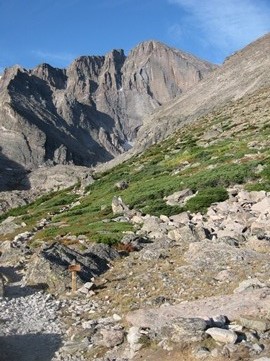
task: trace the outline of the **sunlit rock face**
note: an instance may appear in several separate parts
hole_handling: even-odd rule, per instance
[[[19,66],[6,69],[0,80],[0,142],[1,146],[0,163],[3,155],[5,162],[9,160],[21,167],[34,169],[41,165],[65,164],[92,165],[112,159],[129,148],[137,136],[138,129],[142,126],[144,117],[163,104],[191,88],[216,67],[209,63],[155,41],[148,41],[140,44],[126,56],[122,50],[113,50],[104,56],[83,56],[78,58],[66,69],[58,69],[44,63],[29,71]]]

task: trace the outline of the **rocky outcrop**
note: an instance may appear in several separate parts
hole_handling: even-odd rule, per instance
[[[54,243],[54,244],[43,249],[40,254],[35,254],[31,260],[24,279],[26,285],[45,285],[52,291],[60,293],[65,291],[70,288],[71,280],[71,276],[68,270],[68,266],[74,262],[81,266],[81,270],[78,274],[78,281],[80,285],[90,281],[92,277],[96,277],[109,269],[109,262],[119,257],[118,252],[112,249],[108,246],[104,244],[94,245],[87,251],[82,254],[58,243]]]
[[[57,191],[77,185],[79,191],[94,181],[92,177],[92,169],[86,167],[70,165],[62,165],[60,164],[52,167],[46,166],[38,168],[28,172],[22,172],[4,171],[0,176],[0,185],[1,183],[1,179],[5,181],[8,186],[7,188],[0,188],[1,195],[0,204],[0,215],[12,208],[25,205],[33,201],[38,197],[45,193],[48,193],[53,191]],[[16,184],[11,182],[12,174],[16,180]],[[0,233],[4,233],[1,230],[0,228]]]
[[[155,41],[148,41],[138,45],[127,57],[122,50],[114,50],[104,56],[83,56],[78,58],[66,69],[58,69],[44,63],[29,71],[19,66],[6,69],[0,81],[0,141],[3,157],[11,163],[5,167],[14,168],[14,162],[24,168],[35,168],[41,165],[65,164],[90,165],[107,161],[126,150],[134,139],[145,115],[149,114],[156,108],[195,85],[206,75],[216,67],[209,63]]]
[[[132,312],[127,315],[127,319],[133,326],[142,327],[149,327],[155,329],[159,328],[174,321],[174,319],[182,317],[196,318],[196,317],[210,320],[210,318],[220,314],[225,315],[232,321],[238,320],[244,312],[246,316],[253,317],[259,316],[263,317],[267,317],[268,308],[270,303],[270,299],[269,288],[263,288],[241,293],[241,298],[238,294],[205,298],[199,300],[166,307],[140,310]]]

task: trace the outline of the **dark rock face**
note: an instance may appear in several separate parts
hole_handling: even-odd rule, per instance
[[[2,274],[0,274],[0,298],[3,297],[4,297],[4,280]]]
[[[15,162],[1,153],[2,147],[0,147],[0,192],[16,190],[26,190],[30,189],[30,183],[28,177],[28,173],[26,169],[22,166],[16,162]]]
[[[25,283],[28,285],[39,285],[43,284],[48,286],[51,291],[65,292],[68,287],[70,287],[70,273],[68,270],[68,266],[74,262],[81,266],[81,270],[78,274],[78,281],[80,285],[83,283],[90,281],[91,278],[98,276],[109,269],[109,262],[120,257],[117,251],[104,244],[95,244],[86,252],[82,254],[58,243],[55,243],[45,248],[39,255],[34,255],[31,261],[31,265],[28,269],[25,276]]]
[[[144,116],[151,113],[154,109],[190,88],[216,67],[211,64],[157,42],[150,41],[140,44],[126,57],[123,50],[114,50],[104,56],[83,56],[78,58],[66,69],[56,69],[47,64],[43,64],[30,71],[17,66],[5,70],[0,80],[0,142],[4,156],[26,168],[35,168],[41,165],[65,164],[90,165],[110,160],[124,151],[135,138]]]

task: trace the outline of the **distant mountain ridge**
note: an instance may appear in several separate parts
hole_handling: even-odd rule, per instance
[[[90,166],[109,160],[125,151],[130,143],[136,139],[138,129],[142,126],[143,118],[158,107],[194,86],[217,66],[155,41],[147,41],[140,44],[126,56],[122,50],[114,50],[104,56],[83,56],[78,58],[66,69],[58,69],[44,63],[29,71],[19,66],[6,69],[0,81],[0,138],[1,152],[6,164],[7,159],[27,169],[33,169],[43,165],[64,164],[71,163]]]

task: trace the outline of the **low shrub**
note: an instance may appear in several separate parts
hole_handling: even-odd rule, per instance
[[[211,204],[217,202],[225,201],[228,197],[228,193],[226,189],[222,187],[218,187],[212,188],[213,187],[209,188],[206,188],[199,191],[197,195],[192,198],[189,199],[186,204],[186,209],[190,211],[191,212],[200,212],[204,213]]]

